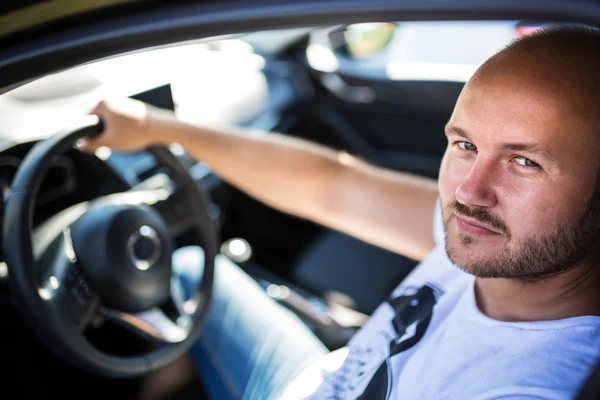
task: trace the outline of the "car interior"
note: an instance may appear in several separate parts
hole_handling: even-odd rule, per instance
[[[0,184],[5,202],[17,188],[12,184],[22,163],[38,143],[64,128],[66,122],[86,116],[98,100],[108,97],[128,96],[171,111],[187,122],[240,126],[262,135],[277,132],[314,141],[388,169],[408,172],[436,179],[446,142],[442,132],[464,83],[481,63],[512,40],[549,24],[544,21],[505,20],[461,21],[395,21],[265,30],[220,36],[132,52],[95,61],[46,76],[0,95]],[[177,143],[169,148],[208,199],[207,211],[217,229],[218,253],[231,259],[255,279],[272,298],[299,315],[331,351],[344,346],[365,320],[419,262],[268,207],[219,178],[202,160],[192,159]],[[62,360],[30,328],[11,295],[6,257],[0,252],[0,305],[3,322],[0,355],[4,382],[16,388],[22,397],[83,395],[73,382],[79,382],[92,394],[137,398],[143,377],[114,379],[87,373]],[[164,166],[151,151],[128,153],[101,149],[90,155],[73,146],[52,160],[35,201],[31,224],[34,229],[64,210],[93,199],[138,188],[161,188]],[[87,340],[107,352],[122,355],[137,354],[153,344],[110,320],[84,331]],[[203,398],[201,381],[195,379],[169,399]],[[159,211],[171,225],[187,218],[186,209],[168,203]],[[176,246],[197,244],[189,226],[177,231]],[[0,207],[0,223],[5,224],[8,217]],[[11,239],[0,235],[0,243]]]

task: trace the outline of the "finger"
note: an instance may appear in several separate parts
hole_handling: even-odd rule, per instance
[[[91,152],[93,151],[92,147],[88,138],[80,138],[76,143],[76,147],[80,150],[86,152]]]
[[[98,148],[103,146],[103,141],[99,135],[98,137],[94,138],[92,138],[88,137],[79,139],[76,144],[77,148],[83,151],[91,153],[95,152]]]
[[[97,115],[99,118],[101,114],[103,106],[102,105],[102,101],[101,101],[89,109],[87,115]]]
[[[107,104],[105,100],[101,100],[89,111],[88,115],[96,115],[100,120],[104,122],[104,127],[102,132],[97,136],[93,138],[89,137],[82,138],[77,141],[76,146],[79,150],[87,152],[93,152],[102,145],[99,140],[101,136],[105,135],[106,129],[105,115],[107,111]]]

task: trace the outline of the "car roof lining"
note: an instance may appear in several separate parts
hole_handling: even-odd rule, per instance
[[[380,0],[369,2],[358,0],[264,0],[252,2],[222,0],[198,3],[180,2],[154,4],[151,9],[128,13],[110,14],[107,9],[100,20],[93,12],[87,20],[83,16],[75,22],[53,24],[50,29],[34,30],[0,40],[0,90],[4,91],[48,73],[58,71],[93,60],[134,50],[232,33],[247,33],[275,29],[303,28],[309,25],[328,25],[343,23],[387,21],[482,20],[523,19],[565,22],[573,22],[600,25],[600,4],[578,0],[563,2],[552,0],[535,0],[524,2],[517,0],[494,1],[458,0],[453,2],[413,0]]]

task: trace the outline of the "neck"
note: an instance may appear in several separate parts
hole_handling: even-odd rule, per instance
[[[475,294],[478,307],[484,314],[493,319],[510,322],[555,320],[587,315],[595,315],[600,316],[600,264],[596,262],[588,262],[574,267],[563,273],[550,277],[529,282],[524,280],[504,278],[477,278],[475,284]]]

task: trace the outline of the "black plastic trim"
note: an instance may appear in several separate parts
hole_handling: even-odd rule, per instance
[[[34,31],[0,41],[0,86],[4,91],[47,73],[54,72],[93,60],[125,52],[182,41],[195,40],[212,36],[272,29],[370,21],[429,20],[522,19],[586,23],[593,25],[600,24],[600,3],[578,0],[565,1],[553,0],[531,0],[526,2],[519,0],[489,1],[465,0],[460,1],[382,0],[367,2],[363,0],[267,0],[257,1],[223,0],[198,3],[183,2],[153,3],[154,7],[142,9],[138,7],[128,13],[120,13],[118,8],[99,19],[92,14],[87,18],[81,17],[75,22],[67,23],[54,22],[52,31],[44,35],[39,35]]]

